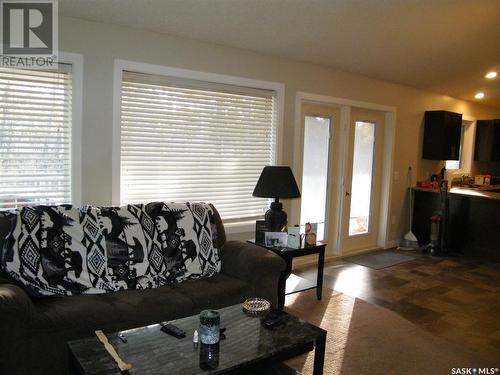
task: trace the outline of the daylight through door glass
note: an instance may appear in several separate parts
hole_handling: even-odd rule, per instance
[[[349,224],[349,236],[364,234],[369,232],[371,209],[371,199],[373,175],[375,140],[375,124],[370,122],[360,121],[355,121],[355,128],[353,158],[352,174],[351,197]]]
[[[317,116],[305,116],[304,143],[303,170],[302,182],[301,205],[301,224],[308,222],[318,224],[317,231],[317,240],[323,240],[325,236],[326,208],[327,198],[328,162],[329,153],[330,118]]]

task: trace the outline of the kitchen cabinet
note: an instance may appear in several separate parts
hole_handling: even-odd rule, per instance
[[[460,151],[462,120],[462,114],[441,110],[439,111],[426,111],[424,118],[424,130],[423,153],[423,159],[438,160],[459,160]]]
[[[441,212],[443,206],[440,193],[436,192],[433,190],[415,190],[413,192],[413,212],[412,231],[417,238],[420,246],[426,245],[430,243],[430,219],[433,214]]]
[[[476,134],[474,156],[474,160],[478,161],[489,162],[493,161],[498,162],[500,161],[500,119],[493,120],[478,120],[476,124]]]
[[[471,258],[500,262],[500,221],[496,218],[500,217],[500,197],[493,192],[489,197],[470,195],[466,195],[454,192],[449,192],[445,195],[435,190],[414,188],[414,194],[412,231],[417,238],[420,246],[430,243],[430,219],[433,213],[444,213],[447,217],[442,228],[444,251],[462,255]]]

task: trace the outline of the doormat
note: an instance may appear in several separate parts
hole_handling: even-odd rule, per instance
[[[396,253],[389,251],[384,252],[380,252],[358,255],[353,256],[345,258],[343,260],[375,269],[379,270],[410,261],[417,258],[413,256],[404,255]]]

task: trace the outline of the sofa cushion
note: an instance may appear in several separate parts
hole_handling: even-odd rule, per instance
[[[93,336],[96,329],[100,329],[107,333],[125,330],[191,315],[193,314],[193,302],[185,296],[172,290],[168,285],[160,288],[141,290],[127,290],[97,295],[80,295],[60,297],[49,297],[35,302],[35,312],[31,316],[28,339],[23,345],[23,351],[30,362],[26,365],[27,369],[23,369],[18,365],[19,374],[67,374],[70,367],[67,341]]]
[[[204,309],[216,309],[232,305],[241,303],[247,298],[254,296],[254,291],[252,286],[243,280],[237,279],[224,274],[219,274],[214,277],[192,281],[187,281],[171,287],[176,291],[188,297],[193,303],[195,308],[198,312]]]
[[[83,337],[93,335],[95,330],[100,329],[106,332],[112,332],[155,323],[168,319],[179,318],[191,314],[194,304],[190,298],[174,290],[168,286],[144,290],[126,290],[102,295],[81,295],[46,298],[35,302],[35,311],[29,323],[29,330],[34,334],[61,332],[69,338]]]

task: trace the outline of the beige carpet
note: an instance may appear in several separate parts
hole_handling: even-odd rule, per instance
[[[292,314],[321,327],[328,331],[326,349],[324,374],[333,375],[339,374],[352,375],[368,374],[372,375],[383,374],[417,375],[424,374],[450,374],[453,367],[498,367],[499,363],[494,364],[477,356],[457,345],[427,332],[389,310],[329,289],[323,289],[323,301],[317,301],[313,290],[288,296],[286,302],[286,310]],[[288,361],[287,365],[306,375],[312,374],[313,352]]]

